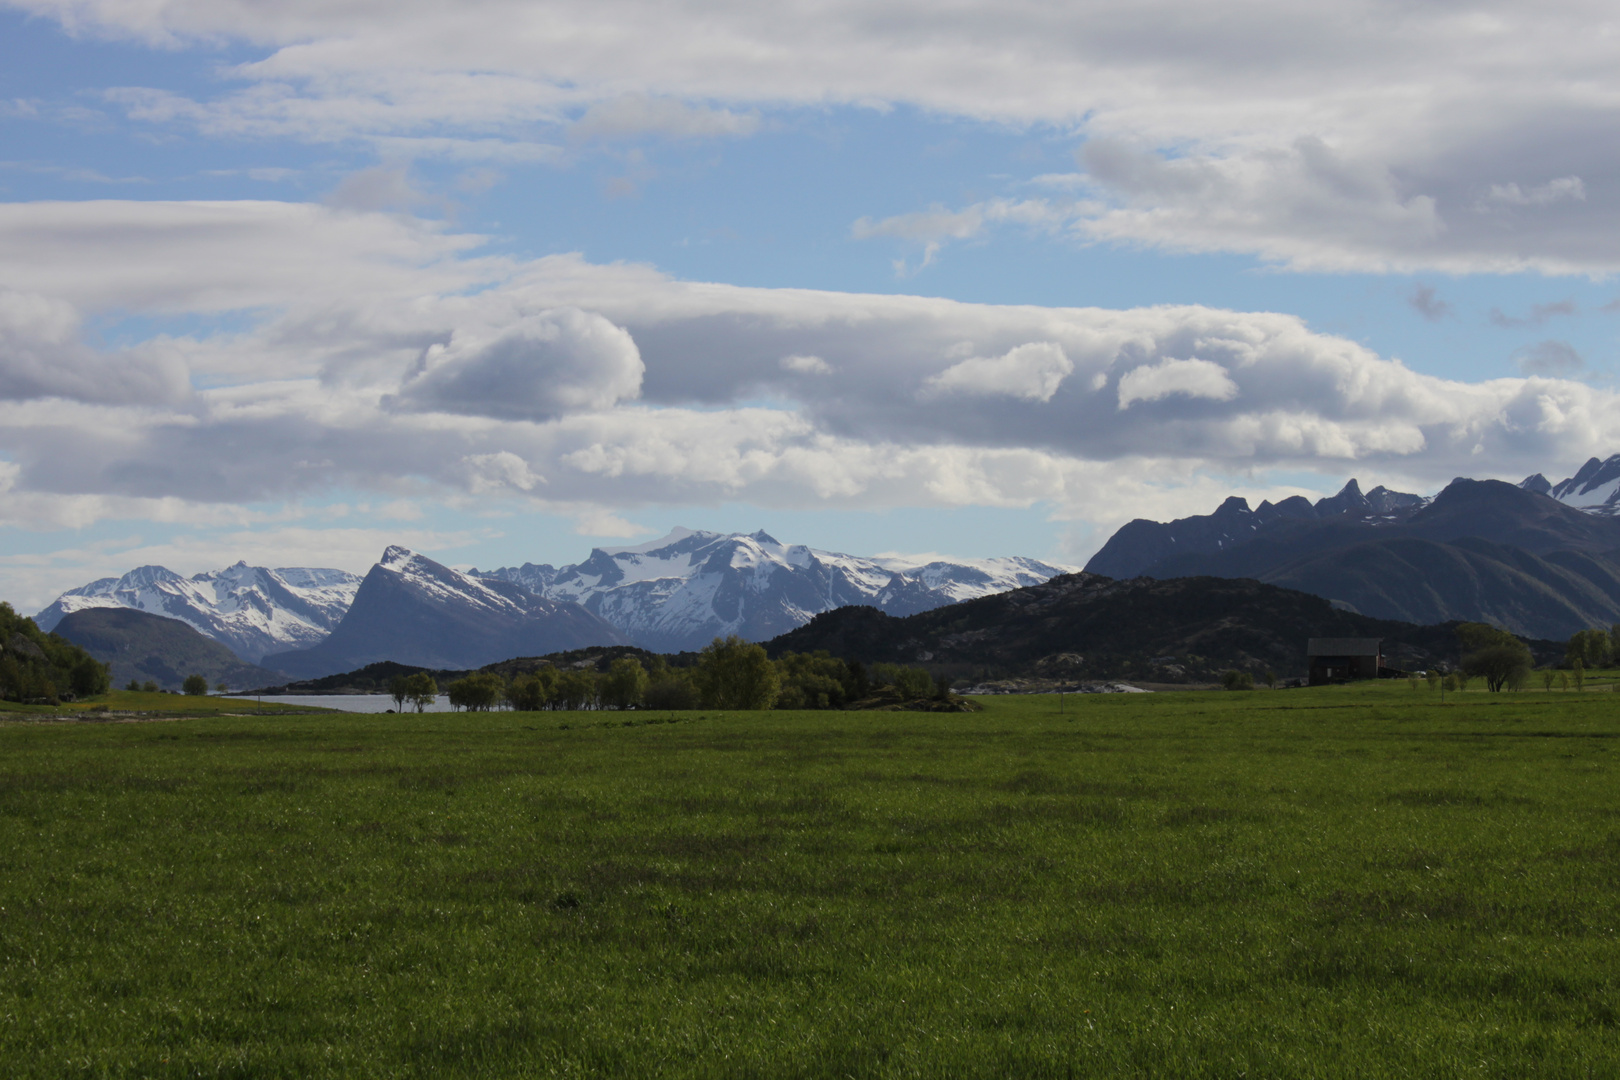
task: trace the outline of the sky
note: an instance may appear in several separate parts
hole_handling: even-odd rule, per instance
[[[366,568],[396,542],[458,567],[580,562],[592,547],[642,542],[675,527],[753,531],[848,554],[1026,555],[1079,566],[1126,520],[1208,513],[1223,499],[1329,495],[1350,479],[1431,495],[1456,476],[1559,479],[1620,449],[1616,340],[1620,318],[1620,27],[1611,4],[1020,2],[513,0],[0,0],[0,597],[33,612],[65,589],[153,562],[187,574],[233,564]]]

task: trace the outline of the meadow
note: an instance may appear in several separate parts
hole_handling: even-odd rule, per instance
[[[1616,796],[1620,693],[1448,694],[1388,683],[1306,690],[986,699],[983,713],[534,713],[197,717],[160,723],[0,723],[0,1072],[9,1077],[679,1077],[1582,1077],[1620,1074],[1620,800]]]

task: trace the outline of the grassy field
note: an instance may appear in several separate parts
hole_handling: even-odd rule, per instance
[[[627,1076],[1576,1077],[1620,1075],[1620,695],[1604,692],[1447,695],[1395,684],[1292,691],[1067,697],[989,699],[982,714],[627,714],[522,714],[204,718],[152,724],[0,724],[0,1072],[9,1077]]]
[[[0,723],[25,719],[29,717],[97,719],[102,712],[109,712],[126,719],[126,714],[183,717],[215,716],[222,713],[268,715],[327,713],[331,710],[280,703],[274,697],[262,702],[249,698],[203,695],[195,696],[157,692],[114,690],[106,694],[54,706],[0,701]]]

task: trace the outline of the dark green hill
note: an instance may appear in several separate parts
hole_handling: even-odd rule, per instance
[[[0,698],[13,701],[55,704],[104,692],[108,687],[107,667],[83,649],[55,634],[42,632],[32,620],[16,613],[9,604],[0,603]]]
[[[1205,681],[1232,667],[1260,674],[1269,669],[1285,678],[1305,674],[1305,648],[1310,637],[1382,637],[1387,664],[1409,670],[1454,663],[1461,657],[1454,625],[1421,626],[1336,610],[1324,598],[1251,580],[1208,577],[1119,580],[1083,573],[902,618],[893,618],[873,608],[847,607],[818,615],[807,624],[766,644],[771,656],[822,649],[851,661],[918,664],[952,676],[993,678],[1040,674],[1089,679],[1129,678],[1164,682]],[[1563,646],[1555,642],[1530,641],[1540,664],[1562,657]]]
[[[128,608],[89,608],[69,614],[57,623],[55,634],[82,647],[98,660],[111,665],[113,685],[123,686],[131,679],[156,682],[163,689],[179,690],[187,675],[202,674],[212,687],[222,682],[234,690],[283,680],[284,676],[242,661],[225,646],[206,637],[184,622]]]

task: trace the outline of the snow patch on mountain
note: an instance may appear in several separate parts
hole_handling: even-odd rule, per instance
[[[664,651],[700,649],[715,637],[736,634],[749,640],[767,640],[807,622],[818,613],[849,604],[867,604],[901,616],[967,599],[1039,583],[1076,568],[1024,558],[971,559],[894,555],[868,559],[782,543],[765,532],[727,534],[678,528],[660,539],[631,546],[594,549],[585,562],[560,568],[533,564],[487,571],[480,576],[518,584],[543,596],[582,604],[646,648]]]
[[[541,597],[515,583],[465,574],[401,547],[390,547],[362,582],[346,615],[330,635],[310,648],[267,655],[263,664],[298,679],[317,678],[384,661],[441,669],[474,668],[501,660],[600,645],[629,644],[616,628],[578,605]]]
[[[1592,457],[1571,477],[1557,484],[1550,485],[1541,474],[1534,474],[1519,485],[1529,490],[1539,491],[1571,507],[1602,516],[1612,516],[1620,511],[1620,453],[1605,460]]]
[[[105,578],[65,593],[34,617],[37,626],[49,632],[70,612],[97,607],[124,607],[177,619],[226,646],[247,662],[256,663],[267,653],[308,647],[325,638],[342,619],[353,600],[362,578],[343,570],[319,568],[263,568],[241,563],[188,578],[160,566],[142,566],[118,578]]]

